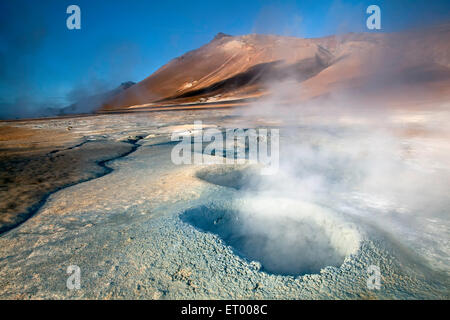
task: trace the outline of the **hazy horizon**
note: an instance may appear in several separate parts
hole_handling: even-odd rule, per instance
[[[136,1],[129,3],[115,1],[105,2],[80,0],[75,3],[64,1],[41,1],[38,5],[31,1],[22,0],[11,3],[0,3],[1,24],[0,33],[0,118],[12,118],[35,114],[38,110],[46,108],[61,108],[77,101],[84,97],[113,89],[123,82],[143,80],[172,59],[209,42],[219,32],[235,35],[254,33],[273,34],[309,38],[347,32],[388,32],[449,21],[450,3],[446,1],[373,1],[343,0],[309,1],[256,1],[225,3],[198,1],[194,3],[175,1],[164,4],[148,1]],[[378,4],[382,10],[382,29],[378,31],[367,30],[365,26],[367,15],[365,11],[369,4]],[[81,30],[68,30],[66,26],[67,8],[71,4],[77,4],[81,9]]]

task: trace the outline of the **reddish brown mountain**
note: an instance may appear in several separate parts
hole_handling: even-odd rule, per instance
[[[104,105],[101,111],[131,110],[169,108],[184,108],[191,105],[201,106],[232,105],[244,103],[245,99],[256,98],[272,93],[277,84],[285,80],[290,80],[299,85],[298,100],[302,101],[321,96],[340,90],[350,90],[379,98],[380,93],[394,100],[399,99],[436,98],[448,100],[450,92],[450,25],[443,25],[427,29],[390,34],[380,33],[349,34],[312,39],[267,35],[258,35],[230,36],[220,33],[209,43],[180,57],[176,58],[147,78],[110,99]]]

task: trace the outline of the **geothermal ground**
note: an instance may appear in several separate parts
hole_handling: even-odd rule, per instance
[[[403,111],[392,112],[382,120],[348,115],[333,116],[333,122],[325,116],[309,115],[267,120],[262,117],[238,114],[230,109],[100,115],[59,119],[0,122],[1,174],[0,299],[128,299],[341,299],[449,299],[449,202],[450,152],[447,107],[433,112]],[[191,135],[194,122],[201,119],[205,127],[226,128],[278,128],[280,132],[280,167],[277,175],[262,176],[257,165],[250,163],[235,165],[174,165],[170,157],[174,144],[169,137],[176,130]],[[72,291],[66,287],[67,269],[72,264],[81,268],[81,289]],[[381,270],[381,288],[373,291],[367,287],[368,269],[372,264]]]

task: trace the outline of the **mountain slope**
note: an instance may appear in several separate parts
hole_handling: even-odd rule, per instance
[[[248,98],[255,98],[272,93],[274,86],[287,79],[298,83],[299,92],[297,97],[300,101],[322,96],[340,90],[352,90],[376,97],[382,92],[388,95],[399,90],[418,88],[432,96],[445,96],[449,95],[450,65],[450,24],[422,30],[390,34],[374,33],[350,34],[313,39],[306,39],[268,35],[258,35],[230,36],[220,33],[208,44],[174,59],[144,80],[112,97],[101,107],[103,112],[118,110],[149,108],[161,108],[171,106],[237,101]]]

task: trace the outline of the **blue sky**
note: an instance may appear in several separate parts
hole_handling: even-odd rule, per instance
[[[252,33],[266,33],[304,37],[318,37],[335,33],[365,31],[366,9],[369,4],[379,4],[382,14],[382,32],[399,30],[408,27],[419,27],[425,24],[450,21],[450,1],[446,0],[397,0],[382,1],[332,0],[276,1],[256,0],[226,1],[212,0],[208,1],[80,0],[0,0],[0,102],[14,103],[22,100],[37,105],[48,104],[62,105],[72,102],[82,95],[112,88],[127,80],[140,81],[173,58],[207,43],[219,32],[237,35]],[[82,30],[67,30],[66,25],[66,7],[75,3],[81,7]]]

